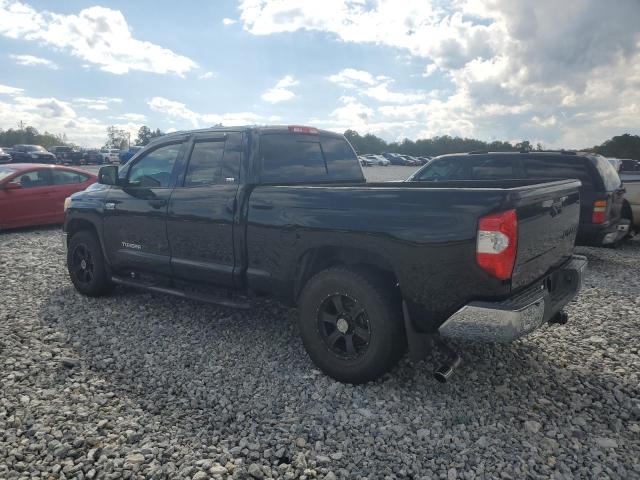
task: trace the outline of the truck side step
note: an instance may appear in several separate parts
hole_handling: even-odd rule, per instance
[[[242,309],[248,309],[252,306],[246,301],[239,301],[228,298],[196,292],[191,292],[157,285],[129,279],[118,276],[112,276],[111,279],[114,283],[126,286],[143,289],[152,292],[172,295],[178,297],[190,299],[231,308]]]

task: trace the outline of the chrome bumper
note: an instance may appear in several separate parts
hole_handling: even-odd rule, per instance
[[[498,302],[473,302],[463,307],[446,320],[439,328],[441,337],[505,343],[511,342],[533,331],[549,320],[576,296],[582,285],[582,279],[587,263],[586,257],[574,255],[569,261],[544,279],[511,298]]]

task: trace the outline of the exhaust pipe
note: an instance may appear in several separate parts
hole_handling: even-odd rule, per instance
[[[449,362],[444,364],[437,369],[434,373],[434,377],[438,382],[442,383],[446,383],[453,374],[456,368],[459,367],[462,362],[462,360],[460,356],[456,354],[455,358],[454,358]]]
[[[446,356],[447,361],[434,372],[434,378],[441,383],[446,383],[448,379],[452,376],[454,372],[461,364],[462,360],[458,353],[449,347],[443,340],[438,337],[434,343],[436,348]]]

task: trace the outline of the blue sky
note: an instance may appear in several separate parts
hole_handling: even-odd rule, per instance
[[[40,129],[63,134],[81,145],[101,145],[109,124],[135,132],[142,124],[168,131],[222,124],[306,123],[339,131],[349,128],[374,133],[388,140],[450,134],[493,140],[529,140],[551,146],[578,147],[594,145],[615,134],[640,132],[640,31],[636,21],[640,16],[640,1],[619,0],[610,6],[596,0],[577,0],[565,6],[549,0],[516,3],[505,0],[326,0],[318,3],[287,0],[194,1],[190,2],[111,1],[20,2],[0,0],[0,128],[11,128],[21,120]]]

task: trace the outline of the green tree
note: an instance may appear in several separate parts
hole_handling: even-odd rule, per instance
[[[39,145],[47,149],[57,145],[66,145],[66,135],[58,135],[47,132],[41,133],[35,128],[27,125],[20,121],[16,130],[12,128],[5,130],[0,129],[0,147],[12,147],[18,144],[32,144]]]
[[[139,128],[136,140],[135,139],[135,144],[137,145],[141,145],[143,146],[148,144],[152,137],[152,132],[148,126],[144,125]]]
[[[105,144],[105,148],[114,149],[118,149],[122,150],[128,148],[130,135],[129,133],[121,129],[119,129],[114,126],[108,126],[107,129],[107,140]]]
[[[607,157],[622,158],[628,158],[638,160],[640,160],[640,136],[626,133],[622,135],[615,136],[598,146],[593,147],[592,151],[599,154]]]

